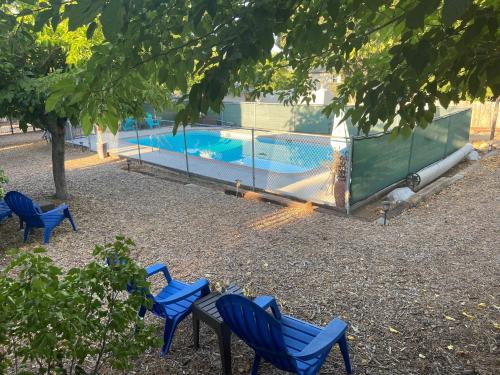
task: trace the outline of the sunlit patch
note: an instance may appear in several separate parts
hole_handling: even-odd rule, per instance
[[[72,159],[70,160],[66,160],[65,165],[66,170],[69,171],[79,169],[86,169],[98,165],[113,162],[120,162],[120,159],[116,158],[110,158],[103,160],[99,159],[98,155],[90,155],[92,156],[87,156],[79,158]]]
[[[270,214],[248,224],[249,228],[256,230],[260,230],[264,231],[269,230],[276,229],[309,216],[313,215],[317,207],[313,206],[310,202],[305,203],[294,203],[292,206],[283,208],[277,212]]]
[[[0,151],[6,151],[10,150],[17,149],[27,148],[32,146],[36,143],[23,143],[25,144],[12,145],[10,146],[0,147]]]

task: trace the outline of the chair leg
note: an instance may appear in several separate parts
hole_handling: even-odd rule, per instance
[[[45,228],[44,233],[44,244],[48,244],[50,239],[53,228]]]
[[[258,370],[260,362],[260,358],[261,359],[259,355],[255,354],[254,360],[253,363],[251,375],[256,375],[258,374]]]
[[[339,339],[339,346],[343,357],[346,370],[347,373],[351,374],[352,370],[349,355],[348,346],[345,334]]]
[[[161,356],[163,356],[167,354],[171,345],[176,325],[176,322],[171,320],[172,319],[166,319],[165,321],[164,336],[163,334],[164,343],[161,352]]]
[[[26,242],[28,239],[31,229],[27,224],[24,229],[23,241]]]
[[[199,338],[200,324],[200,320],[193,314],[192,318],[193,330],[193,340],[194,348],[199,348]]]
[[[138,314],[140,318],[144,318],[146,311],[147,313],[147,308],[145,306],[141,306],[139,310]]]
[[[144,318],[145,314],[147,311],[146,307],[142,306],[141,306],[138,312],[138,316],[142,319]],[[135,330],[136,333],[139,332],[140,329],[138,325],[136,323]]]
[[[72,227],[75,232],[77,229],[71,214],[68,208],[67,207],[64,211],[65,217],[67,217],[69,220]]]

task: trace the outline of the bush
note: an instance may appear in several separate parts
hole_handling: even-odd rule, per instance
[[[3,170],[1,168],[0,170],[0,199],[2,199],[3,198],[5,194],[5,189],[4,191],[3,185],[4,185],[8,182],[8,178],[5,175]]]
[[[146,328],[136,312],[142,304],[148,306],[151,302],[147,297],[148,284],[145,271],[129,258],[131,240],[118,236],[115,242],[104,246],[96,246],[94,253],[96,260],[82,268],[74,268],[65,273],[46,255],[44,248],[36,248],[33,253],[19,254],[0,275],[0,349],[0,359],[5,369],[8,365],[14,373],[26,373],[49,374],[55,373],[74,374],[98,374],[105,368],[126,369],[131,366],[131,359],[139,355],[149,348],[159,346],[159,340],[152,327]],[[105,266],[108,259],[110,266]]]

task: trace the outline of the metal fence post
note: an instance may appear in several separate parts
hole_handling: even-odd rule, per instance
[[[448,146],[450,134],[450,130],[451,120],[452,116],[449,116],[448,119],[447,124],[447,128],[446,141],[444,151],[443,159],[446,158],[448,149]]]
[[[139,137],[137,121],[135,122],[136,138],[138,151],[139,161],[140,165],[142,165],[142,159],[140,145],[139,141]]]
[[[253,126],[254,130],[256,126],[256,118],[257,108],[257,104],[258,103],[254,102],[254,117]]]
[[[190,177],[189,165],[188,156],[187,143],[186,134],[185,125],[181,125],[183,126],[183,129],[184,147],[186,166],[186,170],[188,178]]]
[[[351,135],[349,138],[348,159],[346,178],[347,186],[346,185],[345,196],[345,206],[347,215],[350,215],[350,208],[351,186],[351,174],[353,154],[353,138]],[[334,183],[333,180],[332,183]]]
[[[256,187],[255,180],[255,129],[253,128],[251,129],[252,133],[252,186],[254,192]]]
[[[409,154],[408,165],[407,172],[407,176],[410,172],[411,163],[412,159],[413,149],[414,139],[414,135],[416,130],[413,130],[411,136],[410,147]]]

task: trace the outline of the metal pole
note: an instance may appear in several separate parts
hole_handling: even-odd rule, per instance
[[[445,146],[444,151],[443,159],[446,158],[448,149],[448,145],[450,133],[451,118],[453,117],[449,116],[447,120],[447,134]]]
[[[256,126],[256,116],[257,108],[257,104],[258,103],[254,102],[254,115],[253,128],[257,127]]]
[[[412,156],[413,151],[414,137],[415,131],[412,131],[410,147],[409,154],[408,164],[407,171],[407,176],[410,172],[410,168],[411,166]]]
[[[189,179],[190,176],[189,166],[188,157],[187,142],[186,138],[186,134],[185,125],[181,125],[183,126],[183,132],[185,153],[186,169],[187,175]]]
[[[252,187],[254,192],[256,187],[255,184],[255,130],[256,129],[252,128]]]
[[[351,191],[350,193],[351,187],[351,172],[352,168],[353,146],[353,139],[352,135],[349,139],[350,145],[349,143],[348,154],[348,161],[346,177],[346,181],[345,202],[345,206],[347,215],[350,215],[350,201]]]
[[[137,121],[135,123],[136,136],[138,152],[139,160],[141,166],[142,164],[142,160],[140,147],[139,138],[138,128]]]
[[[496,99],[495,104],[491,126],[490,137],[489,142],[488,151],[491,152],[493,148],[493,144],[495,139],[495,136],[497,121],[499,111],[500,97],[499,95]]]

